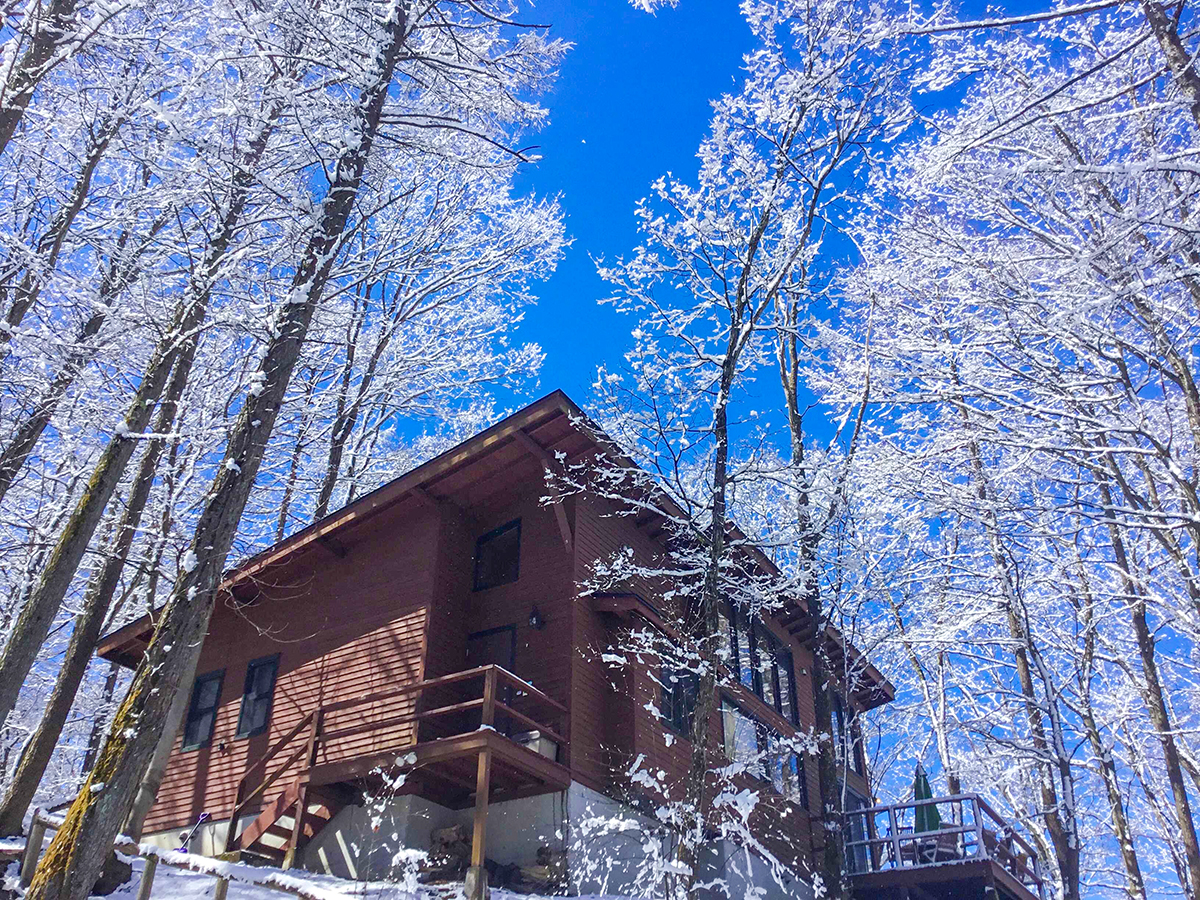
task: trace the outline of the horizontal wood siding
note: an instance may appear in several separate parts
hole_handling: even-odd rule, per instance
[[[623,774],[634,760],[641,756],[643,769],[665,773],[666,782],[675,785],[672,796],[680,796],[690,763],[691,743],[687,736],[673,734],[655,714],[662,702],[658,668],[648,661],[619,676],[601,662],[599,651],[620,643],[623,624],[606,623],[585,598],[577,606],[576,640],[577,656],[572,705],[577,779],[590,784],[609,782],[608,793],[630,796],[634,794]],[[596,499],[581,499],[576,509],[577,578],[582,584],[591,577],[596,560],[606,560],[624,548],[631,548],[639,564],[651,564],[662,548],[635,525],[632,517],[613,515],[610,507]],[[759,791],[763,807],[753,820],[759,838],[783,858],[805,870],[812,862],[814,832],[809,813],[775,795],[770,785],[746,777],[745,786]],[[793,651],[802,731],[812,725],[811,654],[779,627],[771,628]],[[638,579],[619,588],[636,593],[662,610],[664,606],[660,586],[646,579]],[[819,798],[816,760],[807,756],[803,761],[811,805]],[[722,725],[718,711],[712,724],[714,762],[721,760]],[[632,733],[629,740],[620,737],[613,720]],[[609,749],[616,747],[624,751],[614,755]]]
[[[515,673],[560,703],[569,706],[572,649],[571,612],[573,600],[573,557],[564,544],[554,511],[539,501],[545,487],[538,469],[538,477],[527,484],[520,500],[471,509],[474,530],[469,541],[471,556],[463,561],[466,574],[466,630],[470,633],[516,625]],[[519,517],[521,524],[519,576],[515,582],[478,591],[471,590],[476,538]],[[539,631],[529,625],[531,609],[536,605],[544,625]],[[560,754],[559,762],[568,764],[573,748]],[[522,712],[532,712],[519,698],[515,698]],[[568,520],[573,516],[572,501],[566,504]]]
[[[251,605],[236,609],[225,602],[214,611],[197,673],[224,669],[225,674],[213,738],[208,747],[183,752],[177,743],[156,802],[145,825],[148,832],[185,827],[204,811],[217,820],[227,817],[233,806],[237,784],[250,764],[315,707],[423,679],[427,608],[433,592],[433,569],[427,562],[435,557],[439,527],[438,513],[407,502],[363,527],[342,556],[318,549],[291,566],[263,574],[258,586],[262,595]],[[235,737],[247,666],[252,659],[279,653],[279,671],[268,732],[245,740]],[[410,740],[411,725],[389,731],[344,739],[324,748],[322,761]],[[363,720],[365,709],[339,713],[326,724],[330,730]],[[412,703],[409,699],[386,709],[389,715]],[[282,779],[268,797],[287,786]]]

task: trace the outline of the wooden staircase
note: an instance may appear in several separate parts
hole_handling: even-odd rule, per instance
[[[259,859],[284,868],[290,868],[297,854],[311,838],[320,832],[350,800],[338,785],[313,786],[297,779],[259,814],[235,839],[234,851],[239,853],[239,858]]]
[[[222,858],[260,860],[289,869],[300,850],[346,806],[362,803],[361,789],[379,769],[422,767],[428,783],[439,786],[435,800],[451,807],[458,800],[476,804],[479,822],[485,815],[493,773],[502,797],[523,796],[565,790],[571,780],[567,767],[499,735],[493,727],[498,713],[566,748],[567,708],[501,667],[487,665],[322,705],[306,715],[249,766],[238,784]],[[337,742],[355,739],[386,729],[387,738],[365,752],[344,754]],[[558,730],[513,706],[517,698],[526,705],[550,711],[549,720],[558,722]],[[418,728],[435,720],[447,724],[429,739],[420,743]],[[480,727],[458,721],[464,713],[478,712]],[[252,814],[256,817],[239,831],[239,824]],[[400,726],[408,726],[408,734],[396,734]]]

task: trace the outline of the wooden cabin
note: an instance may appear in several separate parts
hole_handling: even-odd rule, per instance
[[[232,853],[359,879],[384,875],[404,848],[429,850],[432,834],[461,825],[471,836],[470,894],[481,897],[487,872],[554,860],[574,891],[616,893],[630,886],[642,840],[636,835],[606,834],[589,848],[582,823],[615,810],[645,817],[627,773],[634,759],[680,779],[690,751],[680,720],[686,700],[649,667],[614,673],[600,657],[631,622],[659,622],[660,599],[649,585],[631,585],[628,592],[589,597],[580,590],[596,562],[626,547],[645,560],[663,551],[662,523],[653,516],[619,516],[603,502],[585,495],[547,498],[546,470],[612,453],[565,395],[557,391],[241,564],[229,574],[210,624],[191,691],[178,704],[183,719],[162,787],[146,824],[147,838],[175,847],[184,831],[194,852]],[[727,747],[740,735],[784,734],[812,727],[811,647],[824,639],[835,653],[857,654],[833,630],[818,636],[805,610],[795,603],[776,617],[742,623],[734,644],[768,663],[744,685],[722,690],[720,724]],[[805,867],[821,845],[815,760],[797,758],[789,786],[761,772],[763,837]],[[134,667],[151,637],[152,622],[145,617],[105,637],[100,656]],[[893,698],[892,685],[865,661],[843,716],[849,734],[853,715]],[[805,883],[782,892],[751,865],[729,863],[737,847],[705,864],[768,888],[769,896],[812,896]],[[846,785],[854,807],[870,807],[868,774],[860,752],[847,768]]]

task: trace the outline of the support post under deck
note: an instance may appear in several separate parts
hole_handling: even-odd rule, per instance
[[[471,864],[466,876],[465,891],[467,900],[487,900],[489,895],[488,876],[485,864],[486,856],[486,827],[488,811],[491,762],[491,749],[484,749],[479,753],[478,761],[471,859]]]

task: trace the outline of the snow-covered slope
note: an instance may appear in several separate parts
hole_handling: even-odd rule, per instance
[[[292,895],[277,888],[302,885],[311,894],[329,900],[466,900],[462,885],[420,886],[413,891],[389,882],[354,882],[334,877],[298,871],[284,871],[266,867],[255,867],[211,860],[213,873],[230,874],[240,879],[230,881],[227,900],[286,900]],[[215,886],[213,874],[184,871],[161,863],[154,879],[151,900],[211,900]],[[109,896],[109,900],[135,900],[146,863],[145,859],[133,859],[134,875],[130,882]],[[548,900],[541,898],[495,889],[491,891],[492,900]],[[13,863],[5,874],[3,887],[14,890],[18,885],[18,867]],[[578,900],[634,900],[634,898],[600,897],[592,895]],[[268,882],[279,886],[273,889]]]

